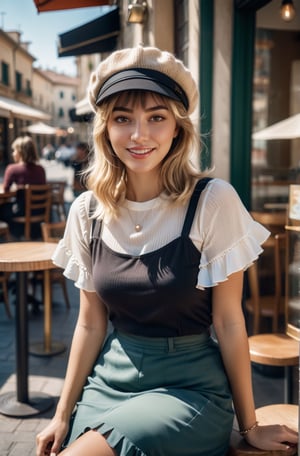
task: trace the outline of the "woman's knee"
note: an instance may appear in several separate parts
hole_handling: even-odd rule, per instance
[[[116,451],[110,447],[105,437],[96,430],[90,430],[82,435],[74,441],[65,449],[58,456],[86,456],[87,454],[90,456],[117,456]]]

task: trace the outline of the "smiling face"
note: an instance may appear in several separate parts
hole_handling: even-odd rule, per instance
[[[121,96],[116,103],[107,123],[107,133],[113,150],[126,167],[128,175],[150,173],[151,175],[158,174],[159,167],[171,148],[172,142],[178,133],[175,117],[162,98],[150,93],[145,93],[143,97],[139,97],[136,101],[133,97]]]

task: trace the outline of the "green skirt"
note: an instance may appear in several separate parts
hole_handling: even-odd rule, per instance
[[[66,446],[88,430],[93,429],[106,436],[108,444],[121,456],[224,456],[228,449],[233,420],[232,397],[217,344],[207,334],[170,338],[152,338],[135,336],[114,331],[108,338],[85,387],[73,418]]]

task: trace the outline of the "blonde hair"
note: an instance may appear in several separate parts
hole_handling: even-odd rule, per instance
[[[85,177],[87,186],[104,206],[104,210],[113,215],[117,213],[119,202],[125,198],[127,177],[126,168],[122,162],[113,151],[107,135],[107,122],[121,96],[125,105],[130,102],[135,103],[139,102],[144,106],[147,91],[131,91],[124,94],[118,94],[110,98],[99,107],[95,115],[93,129],[94,153]],[[190,153],[193,147],[200,147],[200,139],[190,118],[181,103],[151,92],[152,96],[164,102],[169,110],[174,114],[176,123],[179,128],[179,132],[173,143],[169,152],[162,162],[160,170],[162,188],[168,197],[175,202],[183,202],[189,199],[195,184],[195,179],[199,178],[204,175],[193,167],[190,158]]]
[[[39,159],[38,153],[35,144],[30,136],[25,136],[23,137],[19,137],[14,140],[12,144],[12,149],[16,149],[19,153],[20,157],[24,163],[34,163],[38,161]]]

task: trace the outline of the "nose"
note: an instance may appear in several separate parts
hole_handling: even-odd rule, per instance
[[[147,123],[141,120],[139,120],[135,122],[131,135],[131,140],[136,142],[140,142],[145,140],[148,139],[149,135],[149,131]]]

